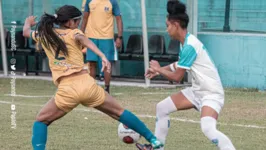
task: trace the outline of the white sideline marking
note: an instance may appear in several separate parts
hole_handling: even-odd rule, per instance
[[[265,129],[266,129],[266,127],[264,126],[251,125],[235,124],[219,123],[216,124],[227,126],[231,126],[247,128]],[[172,120],[181,122],[185,122],[197,124],[200,124],[200,121],[197,121],[189,119],[185,119],[173,117],[169,119]],[[95,110],[85,109],[75,108],[74,111],[80,111],[87,112],[98,113],[103,114],[102,112]],[[44,105],[30,104],[16,103],[16,105],[27,106],[34,106],[41,107]],[[151,118],[155,119],[156,117],[157,116],[147,115],[137,115],[138,117],[143,118]],[[0,103],[5,104],[11,104],[11,102],[7,101],[0,101]]]
[[[16,95],[6,94],[3,96],[17,97],[30,98],[45,98],[49,97],[50,98],[54,96],[52,95],[48,96],[50,95],[41,96],[27,95]],[[123,93],[115,93],[111,95],[117,96],[122,95],[123,95]]]
[[[111,94],[111,95],[120,96],[118,95],[123,95],[123,93],[113,93],[115,94]]]
[[[39,96],[35,95],[37,96],[31,95],[16,95],[18,94],[14,95],[8,94],[4,94],[4,96],[16,97],[31,98],[48,98],[46,97],[50,98],[54,96],[52,95],[47,95]],[[172,94],[168,92],[164,92],[158,93],[160,92],[155,93],[151,92],[147,92],[145,93],[140,93],[140,95],[168,95]],[[122,95],[124,95],[124,93],[111,93],[111,95],[117,96]]]
[[[30,98],[40,98],[53,97],[51,96],[46,95],[44,96],[40,96],[26,95],[19,95],[15,94],[17,95],[5,94],[5,96],[16,97]]]
[[[152,92],[149,92],[145,93],[141,93],[141,95],[169,95],[173,93],[167,92],[158,92],[154,93]]]

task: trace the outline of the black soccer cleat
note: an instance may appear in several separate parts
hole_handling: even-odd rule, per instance
[[[154,150],[151,144],[144,144],[136,143],[136,148],[137,146],[138,150]]]

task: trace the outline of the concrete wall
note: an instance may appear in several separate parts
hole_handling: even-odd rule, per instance
[[[266,36],[254,35],[232,34],[227,34],[208,33],[204,34],[199,34],[199,39],[204,43],[213,59],[219,71],[224,86],[231,87],[236,87],[255,88],[262,89],[260,90],[266,89],[266,50]]]

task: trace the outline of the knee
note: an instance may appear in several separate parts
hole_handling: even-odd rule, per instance
[[[175,111],[177,111],[177,109],[171,98],[172,97],[167,97],[167,98],[157,104],[156,109],[157,117],[159,117],[166,116]]]
[[[46,117],[48,116],[43,113],[39,113],[36,117],[36,121],[41,122],[47,125],[47,126],[51,124],[53,122],[48,118],[50,117]]]
[[[125,110],[123,108],[119,108],[121,109],[118,109],[111,114],[111,117],[116,120],[119,120],[120,116],[121,117]]]
[[[203,117],[201,120],[201,129],[203,133],[207,136],[211,133],[215,132],[216,130],[216,120],[214,118],[208,117]]]
[[[207,124],[201,123],[201,131],[206,135],[212,131],[213,129],[214,128],[210,128]]]
[[[88,65],[89,69],[96,69],[96,62],[89,62]]]
[[[156,113],[158,117],[160,117],[164,116],[169,115],[169,111],[168,113],[167,108],[166,109],[163,101],[161,102],[159,102],[156,106]]]

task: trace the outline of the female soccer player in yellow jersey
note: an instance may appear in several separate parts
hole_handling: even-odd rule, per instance
[[[73,6],[65,5],[57,10],[54,15],[44,14],[41,18],[40,22],[38,23],[35,31],[31,31],[31,27],[35,25],[35,17],[31,16],[26,19],[22,34],[26,37],[31,37],[38,43],[42,45],[48,58],[53,80],[58,89],[54,97],[50,99],[47,103],[41,110],[37,116],[33,126],[32,145],[34,150],[44,150],[46,146],[47,136],[47,127],[54,121],[64,116],[78,105],[81,104],[88,107],[93,107],[115,119],[139,133],[149,141],[155,149],[163,146],[162,144],[145,125],[144,123],[139,120],[136,116],[129,111],[122,108],[116,101],[116,100],[107,93],[99,86],[98,86],[93,78],[89,76],[88,71],[83,69],[84,65],[82,49],[86,47],[90,49],[102,59],[103,69],[110,71],[110,64],[103,53],[87,38],[84,35],[78,28],[82,15],[79,9]],[[54,27],[54,24],[58,25],[58,29]]]

